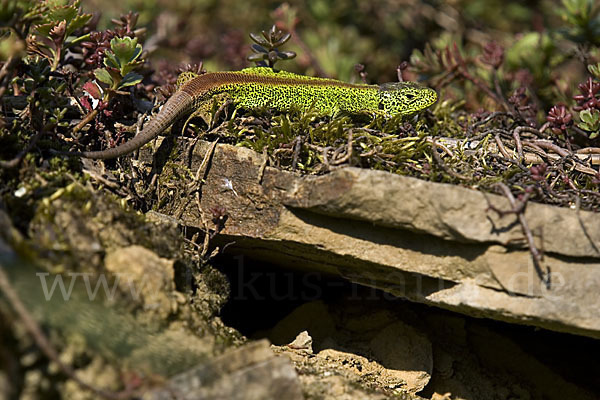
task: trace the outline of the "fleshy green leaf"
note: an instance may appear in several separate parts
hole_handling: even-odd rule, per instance
[[[590,135],[590,138],[594,138],[598,136],[598,130],[600,130],[600,112],[596,110],[591,110],[587,109],[579,112],[579,117],[581,121],[576,125],[580,128],[589,132],[595,132]]]
[[[132,72],[131,72],[124,76],[119,85],[119,88],[124,88],[129,86],[133,86],[142,81],[143,77],[142,75]]]
[[[600,79],[600,63],[598,63],[594,65],[588,65],[588,71],[597,78]]]
[[[292,51],[277,51],[277,57],[284,60],[294,58],[296,55],[296,53]]]
[[[248,56],[247,59],[249,61],[258,61],[263,60],[268,57],[267,56],[265,53],[256,53]]]
[[[66,36],[67,36],[71,35],[74,31],[81,28],[85,26],[90,19],[92,18],[92,14],[82,14],[77,16],[67,25]]]
[[[94,70],[94,74],[95,76],[99,81],[109,85],[113,85],[113,80],[111,76],[107,70],[103,68],[99,69]]]
[[[49,22],[51,23],[41,24],[36,26],[35,29],[38,33],[46,37],[49,37],[50,33],[50,32],[54,27],[58,25],[58,22]]]
[[[274,47],[278,47],[282,45],[288,41],[291,37],[291,34],[289,33],[285,33],[282,37],[273,44]]]
[[[138,58],[142,51],[142,46],[137,43],[137,38],[129,38],[131,37],[118,38],[116,37],[111,40],[111,48],[117,58],[123,64],[131,62]]]
[[[113,81],[113,85],[111,87],[112,89],[116,89],[116,88],[122,79],[122,75],[121,75],[119,70],[109,68],[107,70],[111,77]]]
[[[105,53],[104,64],[108,67],[120,69],[121,66],[119,61],[113,52],[109,50],[108,49]]]
[[[78,15],[78,11],[78,2],[75,4],[64,6],[57,6],[50,9],[47,15],[47,20],[52,21],[59,22],[63,20],[69,22]]]
[[[90,39],[90,35],[89,33],[78,37],[72,38],[72,37],[68,39],[68,44],[69,46],[73,46],[85,41],[89,41]]]
[[[254,52],[257,53],[268,53],[268,49],[265,48],[265,47],[255,44],[254,43],[251,47]]]
[[[249,34],[249,35],[253,41],[254,41],[257,43],[262,46],[267,47],[269,46],[269,42],[262,37],[256,34],[252,33]]]

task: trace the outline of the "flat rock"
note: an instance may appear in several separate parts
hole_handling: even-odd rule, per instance
[[[305,209],[333,216],[368,221],[381,226],[404,229],[429,234],[453,241],[466,242],[498,243],[506,246],[524,238],[521,229],[513,214],[501,217],[487,209],[490,204],[501,210],[507,210],[511,208],[507,198],[454,185],[430,182],[380,171],[344,167],[324,176],[308,176],[298,180],[283,202],[287,206]],[[545,252],[578,257],[600,257],[600,224],[596,213],[529,202],[525,211],[525,217],[531,231],[543,233],[543,247]]]
[[[208,227],[214,229],[210,210],[224,209],[228,217],[224,228],[212,241],[212,245],[225,246],[228,254],[241,254],[286,267],[337,275],[412,300],[472,315],[525,324],[600,338],[600,216],[595,213],[557,207],[529,202],[525,216],[539,247],[545,250],[544,265],[551,268],[552,285],[549,290],[534,271],[531,255],[524,245],[523,234],[515,216],[500,217],[489,210],[489,203],[500,209],[509,209],[508,201],[503,197],[453,185],[428,182],[384,172],[347,167],[323,176],[305,176],[269,167],[261,175],[263,156],[248,149],[225,145],[217,145],[202,186],[200,200],[188,195],[190,182],[175,181],[160,195],[169,197],[158,211],[172,216],[187,226],[202,228],[207,220]],[[192,150],[188,141],[181,140],[175,145],[183,158],[178,162],[194,173],[198,171],[210,143],[198,142]]]

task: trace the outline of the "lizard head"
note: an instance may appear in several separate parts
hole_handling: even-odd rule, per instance
[[[387,114],[391,116],[397,114],[409,115],[424,109],[432,105],[436,102],[438,97],[435,90],[422,86],[412,82],[397,82],[393,83],[386,83],[379,86],[379,108]]]

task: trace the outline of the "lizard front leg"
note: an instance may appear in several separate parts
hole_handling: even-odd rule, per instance
[[[191,119],[198,117],[202,119],[206,124],[209,130],[213,129],[216,121],[221,111],[228,105],[232,103],[231,96],[227,93],[221,93],[213,96],[197,105],[194,111],[187,118],[183,126],[184,133]]]

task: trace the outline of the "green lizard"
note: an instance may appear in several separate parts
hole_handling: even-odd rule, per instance
[[[388,83],[381,85],[351,84],[331,79],[308,77],[283,71],[276,72],[266,67],[254,67],[235,72],[220,72],[198,75],[190,72],[182,73],[177,80],[177,91],[172,95],[159,112],[144,128],[139,134],[132,139],[116,147],[100,151],[76,152],[66,154],[95,159],[108,159],[118,157],[134,151],[150,141],[184,115],[206,106],[215,95],[226,94],[238,108],[252,109],[267,107],[281,111],[287,111],[295,107],[304,110],[313,108],[323,115],[333,115],[339,112],[382,114],[389,116],[399,114],[408,115],[424,109],[434,104],[437,99],[437,94],[434,90],[409,82]]]

